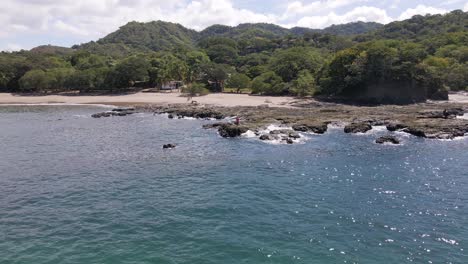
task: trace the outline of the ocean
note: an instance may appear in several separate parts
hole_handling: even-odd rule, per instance
[[[423,139],[397,133],[403,144],[396,146],[374,144],[376,137],[389,133],[379,126],[365,134],[345,134],[340,127],[331,128],[325,135],[308,134],[306,140],[294,145],[270,144],[248,137],[229,139],[221,138],[215,130],[205,130],[201,126],[211,121],[169,119],[165,116],[142,113],[129,116],[94,119],[91,114],[107,110],[101,106],[45,105],[39,106],[0,106],[0,264],[81,263],[227,263],[468,263],[468,138],[449,141]],[[175,143],[176,149],[162,150],[162,144]]]

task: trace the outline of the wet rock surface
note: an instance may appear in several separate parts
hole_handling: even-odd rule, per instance
[[[388,135],[380,137],[376,141],[376,143],[381,144],[389,143],[392,144],[400,144],[400,140],[394,136]]]
[[[352,123],[348,125],[345,126],[344,131],[346,133],[364,133],[372,129],[372,126],[368,123],[361,122],[359,123]]]
[[[221,136],[227,138],[239,137],[240,136],[248,131],[249,129],[248,127],[236,125],[234,124],[223,124],[219,126],[218,127],[218,131],[220,135]]]
[[[93,118],[99,118],[117,116],[125,116],[130,115],[136,113],[135,109],[133,108],[115,108],[110,111],[98,113],[92,115]]]
[[[293,108],[259,107],[250,107],[246,106],[230,107],[193,105],[187,104],[163,105],[143,105],[135,106],[136,110],[152,112],[159,114],[163,113],[170,114],[174,117],[192,117],[202,119],[220,119],[237,116],[241,117],[241,122],[238,128],[222,124],[229,123],[229,119],[221,123],[208,124],[203,127],[208,128],[218,129],[221,135],[228,137],[239,136],[249,130],[253,131],[260,131],[269,125],[276,124],[288,127],[297,132],[303,133],[312,132],[318,134],[326,133],[328,124],[348,124],[346,131],[350,133],[365,133],[377,125],[385,125],[389,131],[399,131],[408,133],[415,136],[428,138],[449,139],[462,136],[468,132],[468,119],[452,118],[468,112],[468,104],[447,102],[443,103],[423,103],[407,105],[358,106],[333,103],[314,102],[309,104],[304,103]],[[257,133],[257,137],[261,137],[263,133]]]
[[[327,131],[328,127],[328,124],[326,123],[303,123],[299,124],[295,124],[292,126],[293,130],[303,132],[312,132],[318,134],[323,134]]]
[[[174,144],[164,144],[163,147],[163,149],[171,149],[176,148],[176,145]]]

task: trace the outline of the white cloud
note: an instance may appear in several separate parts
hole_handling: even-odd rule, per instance
[[[286,19],[300,15],[308,15],[331,12],[331,10],[347,6],[360,2],[366,2],[369,0],[319,0],[321,1],[316,1],[306,4],[301,1],[295,1],[288,3],[286,10],[281,19]]]
[[[468,12],[468,2],[466,2],[463,9],[465,12]]]
[[[357,7],[348,12],[341,15],[337,15],[336,13],[332,12],[326,15],[320,16],[310,16],[304,17],[299,20],[296,25],[301,27],[322,28],[329,26],[333,24],[340,24],[352,22],[357,21],[370,22],[370,21],[382,23],[388,23],[392,21],[392,19],[385,10],[374,7],[363,6]]]
[[[403,12],[398,18],[398,20],[403,20],[408,19],[415,15],[437,14],[443,14],[448,12],[447,10],[423,5],[419,5],[415,8],[410,8]]]

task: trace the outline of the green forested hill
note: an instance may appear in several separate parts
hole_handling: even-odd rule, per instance
[[[379,23],[373,22],[367,22],[357,21],[359,22],[355,22],[339,25],[333,25],[322,30],[321,32],[330,34],[335,35],[349,36],[353,35],[370,33],[375,31],[383,27],[384,27],[384,25]]]
[[[416,15],[409,19],[402,21],[398,21],[390,23],[379,29],[369,36],[376,37],[388,39],[398,39],[420,41],[443,34],[457,32],[468,31],[468,13],[460,10],[456,10],[444,15],[425,15],[427,16]]]
[[[302,28],[287,29],[276,25],[263,23],[239,25],[235,27],[213,25],[200,32],[188,29],[178,24],[157,21],[148,23],[131,22],[100,40],[74,46],[70,49],[52,46],[41,46],[28,51],[0,53],[0,91],[21,92],[44,92],[70,90],[79,90],[84,92],[103,91],[115,92],[130,87],[157,87],[170,80],[182,80],[190,84],[199,83],[193,87],[205,87],[213,91],[220,91],[226,86],[230,88],[250,88],[253,93],[275,95],[317,95],[381,103],[407,103],[428,99],[445,99],[449,90],[468,90],[468,13],[459,10],[443,15],[419,16],[385,25],[360,22],[332,26],[321,30]]]
[[[97,41],[98,44],[124,44],[130,47],[144,51],[145,50],[151,50],[155,51],[162,50],[167,50],[176,47],[193,47],[194,41],[198,37],[198,32],[184,27],[182,25],[168,22],[157,21],[147,23],[131,22],[123,26],[118,30]]]

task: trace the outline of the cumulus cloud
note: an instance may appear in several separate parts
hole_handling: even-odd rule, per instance
[[[337,8],[348,6],[356,3],[363,2],[367,2],[368,0],[324,0],[320,1],[316,1],[306,4],[300,1],[296,1],[290,2],[287,6],[286,11],[282,18],[287,18],[291,16],[295,16],[303,14],[325,13]]]
[[[437,14],[443,14],[448,12],[447,10],[428,6],[422,5],[418,5],[418,6],[414,8],[410,8],[403,12],[398,18],[398,20],[403,20],[408,19],[415,15]]]
[[[296,25],[301,27],[322,28],[334,24],[339,24],[357,21],[370,22],[370,21],[382,23],[389,23],[392,19],[385,10],[374,7],[362,6],[361,7],[357,7],[348,12],[341,15],[331,12],[329,14],[321,16],[307,16],[302,18],[298,21]]]

